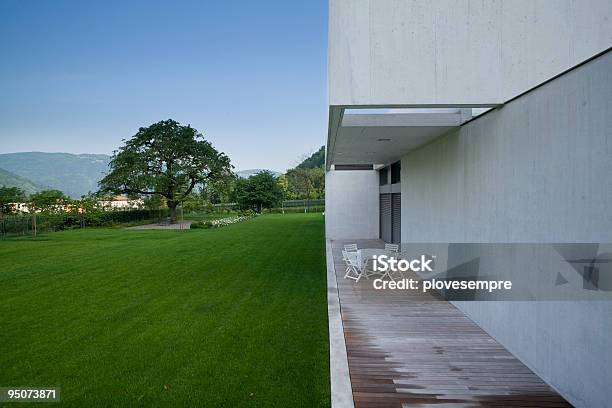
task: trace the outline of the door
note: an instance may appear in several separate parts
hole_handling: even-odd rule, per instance
[[[380,194],[379,205],[379,211],[380,215],[379,224],[379,238],[386,242],[391,242],[392,236],[392,205],[391,194]]]
[[[401,193],[393,193],[391,199],[391,242],[395,244],[401,243]]]

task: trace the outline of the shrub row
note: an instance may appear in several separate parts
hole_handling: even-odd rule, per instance
[[[138,223],[146,221],[159,221],[164,218],[168,217],[168,210],[143,210],[105,211],[97,211],[80,214],[76,213],[36,214],[36,231],[43,232],[59,231],[67,229],[90,227],[106,227],[121,224]],[[33,229],[33,214],[24,214],[22,215],[5,216],[0,219],[0,235],[18,234],[27,235],[31,234]]]

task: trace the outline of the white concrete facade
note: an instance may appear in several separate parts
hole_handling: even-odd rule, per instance
[[[461,243],[484,242],[511,243],[612,242],[612,51],[403,157],[402,162],[402,242],[446,242]],[[612,301],[454,302],[464,312],[577,407],[606,407],[612,399],[612,352],[607,339],[612,338]],[[525,259],[500,259],[496,269],[521,268]],[[555,278],[556,270],[543,272]]]
[[[375,172],[333,171],[334,164],[372,164],[379,167],[401,159],[401,242],[509,243],[612,242],[612,50],[612,3],[608,0],[510,1],[330,0],[329,49],[329,123],[326,186],[326,234],[331,239],[378,238],[378,178]],[[606,340],[612,337],[612,304],[604,302],[456,302],[457,306],[577,407],[606,407],[612,399],[612,351]],[[427,108],[472,107],[495,107],[491,111],[466,123],[452,124],[441,116],[431,121],[385,114],[344,119],[346,108]]]
[[[377,239],[379,234],[378,215],[378,175],[376,171],[370,170],[360,170],[350,171],[344,170],[340,171],[328,171],[325,178],[326,192],[325,205],[326,203],[325,220],[326,236],[330,239],[348,239],[359,237],[370,239]]]
[[[331,0],[329,10],[329,104],[333,106],[446,105],[499,104],[523,92],[606,49],[612,44],[612,3],[608,0],[435,0]]]
[[[409,153],[402,158],[402,206],[404,210],[402,242],[498,242],[503,243],[526,242],[612,242],[612,51],[499,108]]]

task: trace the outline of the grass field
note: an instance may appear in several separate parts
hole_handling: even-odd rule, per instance
[[[267,215],[219,229],[182,231],[131,231],[112,229],[88,229],[53,233],[37,238],[17,238],[0,241],[0,386],[60,386],[63,406],[263,406],[312,407],[329,405],[329,379],[323,217],[317,214],[297,215]]]

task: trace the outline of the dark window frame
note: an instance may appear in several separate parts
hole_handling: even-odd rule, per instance
[[[379,186],[389,185],[389,172],[390,171],[389,167],[385,167],[379,170]]]
[[[373,170],[373,164],[338,164],[334,165],[334,170],[338,171],[342,171],[363,170]]]
[[[393,163],[389,166],[391,175],[391,184],[396,184],[401,182],[401,161],[398,161]]]

